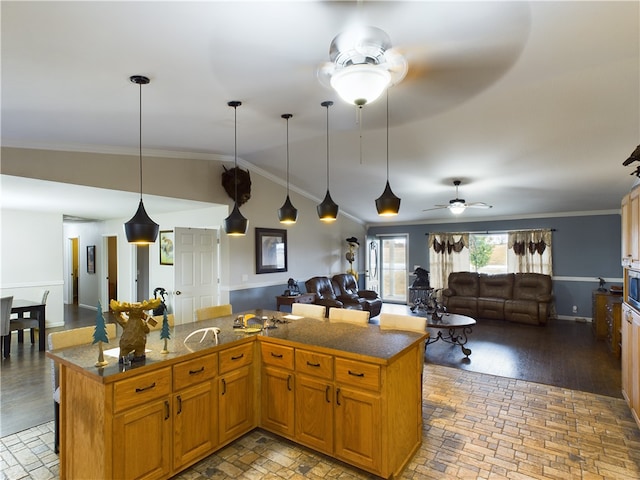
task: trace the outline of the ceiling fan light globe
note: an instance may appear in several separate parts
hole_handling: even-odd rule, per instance
[[[456,203],[449,205],[449,209],[453,215],[458,215],[464,212],[466,208],[467,207],[463,204],[454,204]]]
[[[342,99],[348,103],[360,106],[375,101],[385,90],[389,86],[391,79],[391,75],[385,68],[378,65],[368,64],[358,64],[345,67],[337,71],[331,78],[330,84],[336,91]]]

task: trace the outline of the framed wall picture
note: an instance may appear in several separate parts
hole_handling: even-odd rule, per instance
[[[174,265],[174,231],[159,231],[159,237],[160,265]]]
[[[87,272],[90,274],[95,274],[95,245],[90,245],[92,246],[87,246]]]
[[[287,271],[287,234],[286,230],[280,229],[255,228],[256,254],[256,274],[283,272]]]

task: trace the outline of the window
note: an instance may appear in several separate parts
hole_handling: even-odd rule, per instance
[[[475,271],[480,273],[495,274],[508,272],[507,259],[507,253],[508,237],[507,233],[500,233],[496,234],[469,234],[469,248],[470,252],[469,257],[469,271]]]
[[[401,236],[397,237],[381,237],[381,264],[382,262],[381,276],[382,284],[381,297],[383,301],[405,303],[407,298],[407,240],[406,236]]]

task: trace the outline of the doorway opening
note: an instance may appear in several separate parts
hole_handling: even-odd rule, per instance
[[[380,237],[381,246],[380,251],[381,268],[380,272],[381,276],[381,297],[384,302],[399,303],[407,303],[407,285],[408,273],[407,269],[408,255],[408,240],[406,235],[400,235],[398,236]]]

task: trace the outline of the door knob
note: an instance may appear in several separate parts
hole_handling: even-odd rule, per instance
[[[177,290],[176,292],[175,290],[175,295],[181,295],[181,291]]]

